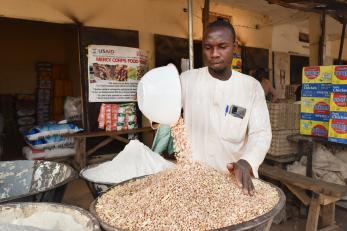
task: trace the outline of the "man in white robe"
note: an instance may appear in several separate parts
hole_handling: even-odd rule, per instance
[[[219,20],[208,25],[203,36],[203,53],[204,61],[207,67],[187,71],[181,74],[182,94],[185,125],[192,150],[193,159],[204,163],[222,171],[229,171],[235,175],[238,185],[243,188],[244,193],[251,195],[255,192],[251,177],[258,177],[258,167],[262,163],[269,148],[272,136],[269,115],[263,89],[257,80],[247,75],[231,70],[231,66],[235,41],[235,32],[232,26],[227,22]]]

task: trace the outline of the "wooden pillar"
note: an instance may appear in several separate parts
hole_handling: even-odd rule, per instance
[[[320,27],[321,27],[320,15],[316,13],[311,13],[310,17],[309,18],[309,38],[310,42],[309,47],[310,50],[309,65],[312,66],[318,65],[319,61],[318,59],[319,53],[319,45],[320,41],[321,31]]]
[[[203,34],[205,31],[205,29],[208,24],[209,20],[209,12],[210,0],[205,0],[204,3],[203,13],[202,17],[203,29]]]
[[[318,225],[319,216],[320,212],[320,204],[319,195],[315,194],[313,194],[310,204],[308,216],[306,226],[306,231],[317,231]]]
[[[77,166],[77,170],[82,170],[85,166],[86,168],[86,148],[85,146],[86,142],[86,138],[82,137],[76,137],[74,138],[75,142],[75,153],[76,151],[74,158],[75,161]]]
[[[344,41],[345,35],[346,25],[346,21],[344,21],[343,24],[341,36],[339,51],[338,62],[338,64],[342,64],[342,56]]]
[[[324,10],[321,15],[321,26],[320,24],[321,31],[319,43],[319,55],[318,64],[320,65],[324,65],[325,49],[325,31],[326,17],[326,13]]]
[[[189,69],[194,69],[194,55],[193,38],[193,0],[188,0],[188,22],[189,40]]]
[[[328,226],[331,226],[335,224],[335,203],[331,203],[327,205],[323,205],[321,208],[321,226],[324,228]]]
[[[155,55],[154,53],[155,49],[154,38],[154,34],[140,30],[139,33],[139,48],[145,51],[149,51],[148,54],[148,58],[149,70],[155,68]],[[142,134],[143,143],[149,147],[151,147],[153,142],[154,136],[154,132],[147,132]],[[151,127],[151,123],[143,114],[141,115],[142,119],[142,127]]]

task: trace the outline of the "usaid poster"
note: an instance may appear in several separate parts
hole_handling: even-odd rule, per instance
[[[88,71],[89,93],[89,102],[127,102],[136,101],[136,95],[138,82],[147,70],[148,68],[148,62],[147,55],[144,51],[134,48],[116,46],[96,45],[90,45],[88,48]]]

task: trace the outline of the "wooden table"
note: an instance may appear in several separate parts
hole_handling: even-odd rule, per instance
[[[113,132],[100,131],[92,132],[84,132],[72,134],[65,135],[66,137],[70,137],[74,138],[75,143],[75,147],[76,153],[74,157],[74,160],[76,164],[75,169],[80,170],[87,166],[87,157],[93,154],[99,149],[110,143],[115,140],[121,141],[126,144],[130,141],[120,135],[133,134],[153,131],[152,127],[144,127],[140,128],[128,130]],[[107,137],[90,149],[86,151],[86,138],[92,138],[95,137]]]
[[[347,147],[347,145],[329,142],[326,138],[307,136],[295,134],[287,137],[289,141],[297,142],[298,144],[299,155],[307,155],[306,170],[306,176],[302,176],[294,173],[287,172],[281,169],[267,166],[263,166],[260,172],[269,177],[280,181],[286,185],[287,187],[304,205],[309,206],[309,211],[306,226],[306,230],[313,231],[318,229],[318,222],[320,216],[322,225],[324,230],[338,230],[338,228],[335,224],[335,203],[343,197],[347,195],[347,187],[341,185],[330,183],[312,178],[313,173],[312,162],[313,153],[318,143],[329,145],[334,145]],[[309,190],[309,195],[305,192]]]
[[[347,187],[340,185],[319,180],[309,177],[286,171],[278,167],[265,164],[262,164],[259,169],[259,174],[274,180],[278,180],[286,186],[303,204],[309,207],[309,210],[306,225],[306,231],[314,231],[318,230],[318,221],[321,217],[321,229],[318,231],[339,230],[339,227],[335,223],[335,202],[347,195]],[[308,190],[313,194],[310,196],[305,192]]]

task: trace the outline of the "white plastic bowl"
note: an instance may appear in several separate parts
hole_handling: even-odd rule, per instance
[[[139,108],[144,115],[152,122],[168,125],[172,125],[176,123],[180,117],[181,107],[181,86],[178,72],[176,68],[173,64],[168,64],[167,66],[155,68],[146,73],[139,82],[137,92],[137,96]]]

